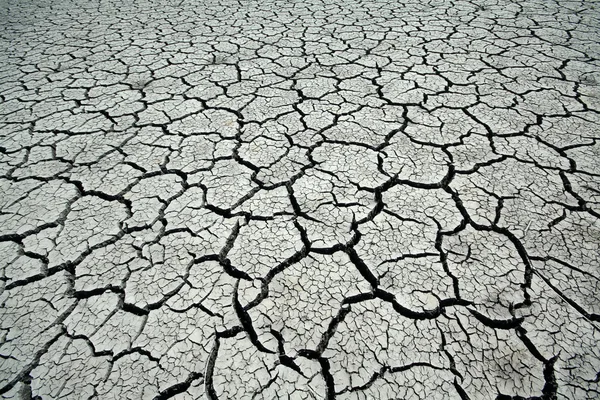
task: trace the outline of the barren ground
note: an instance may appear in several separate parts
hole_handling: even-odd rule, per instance
[[[0,0],[0,395],[1,399],[599,399],[600,391],[600,1],[265,0],[261,1],[66,1]]]

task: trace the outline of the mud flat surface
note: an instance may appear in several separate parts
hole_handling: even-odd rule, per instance
[[[0,2],[0,362],[1,399],[596,399],[600,398],[600,3],[596,1],[271,1],[6,1]]]

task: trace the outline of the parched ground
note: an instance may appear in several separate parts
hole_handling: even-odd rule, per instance
[[[600,399],[600,1],[479,1],[361,0],[68,1],[0,0],[0,398],[8,399]]]

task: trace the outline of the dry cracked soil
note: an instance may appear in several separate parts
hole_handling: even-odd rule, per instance
[[[0,0],[0,398],[5,399],[595,399],[600,398],[600,1],[535,0],[336,0],[90,1]]]

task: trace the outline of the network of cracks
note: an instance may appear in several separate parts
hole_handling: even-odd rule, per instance
[[[0,9],[0,165],[0,395],[1,399],[596,399],[600,397],[600,2],[592,1],[243,0],[185,1],[7,1]]]

